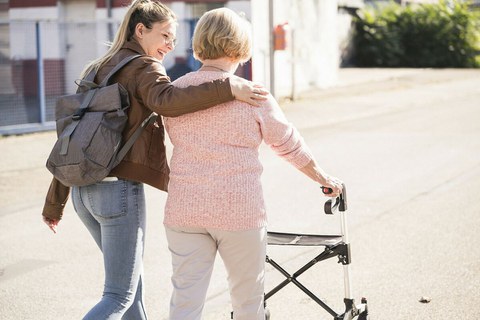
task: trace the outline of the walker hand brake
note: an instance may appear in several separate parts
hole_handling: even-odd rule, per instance
[[[341,211],[346,211],[347,209],[346,192],[346,188],[344,184],[342,186],[342,192],[339,196],[334,199],[335,203],[333,203],[333,199],[330,199],[325,203],[324,208],[324,212],[327,214],[334,214],[337,210],[337,209]],[[322,192],[327,195],[333,192],[332,188],[324,187],[322,185]]]
[[[333,191],[333,189],[328,187],[322,186],[321,188],[323,193],[326,195],[331,194]]]

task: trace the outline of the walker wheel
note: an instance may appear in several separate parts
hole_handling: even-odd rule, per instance
[[[361,303],[364,304],[365,304],[365,310],[359,315],[358,320],[368,320],[368,311],[367,300],[364,296],[361,300]]]
[[[359,315],[358,320],[368,320],[368,314],[365,312],[363,312]]]

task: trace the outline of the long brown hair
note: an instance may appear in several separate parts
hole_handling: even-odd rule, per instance
[[[153,0],[133,0],[129,6],[129,8],[123,19],[121,24],[109,49],[103,56],[87,64],[81,74],[81,78],[83,78],[93,70],[97,71],[115,55],[123,46],[126,42],[132,39],[135,33],[135,28],[138,23],[142,23],[146,28],[151,28],[153,24],[157,22],[176,21],[176,16],[172,10],[159,1]]]

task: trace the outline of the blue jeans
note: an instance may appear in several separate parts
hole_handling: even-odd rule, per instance
[[[72,199],[75,210],[103,253],[105,273],[105,281],[102,299],[91,309],[83,319],[88,320],[92,319],[119,320],[143,320],[147,318],[144,306],[142,282],[143,274],[143,258],[146,218],[145,200],[143,184],[125,180],[103,181],[99,183],[81,187],[72,187]]]

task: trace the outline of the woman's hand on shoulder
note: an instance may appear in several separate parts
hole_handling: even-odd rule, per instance
[[[236,99],[247,103],[254,106],[260,106],[261,101],[267,100],[269,93],[263,86],[257,83],[252,82],[240,77],[236,76],[231,76],[230,81],[231,89],[233,94]]]

